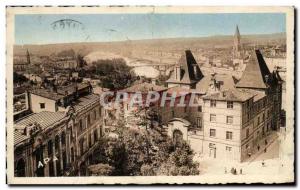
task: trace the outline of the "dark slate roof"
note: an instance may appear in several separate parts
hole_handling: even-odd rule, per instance
[[[252,52],[248,62],[240,80],[236,85],[236,87],[244,88],[263,89],[267,88],[267,84],[268,82],[266,78],[266,76],[270,77],[270,72],[264,60],[262,55],[259,50],[256,50]]]
[[[174,83],[191,84],[197,82],[203,78],[203,74],[200,69],[191,51],[190,50],[186,50],[184,54],[182,55],[177,64],[181,69],[180,76],[180,80],[177,80],[174,71],[172,72],[170,78],[166,81],[170,83]],[[196,67],[196,71],[195,72],[194,67]]]
[[[229,90],[226,90],[210,94],[203,97],[203,99],[213,100],[226,101],[230,101],[243,102],[255,96],[255,94],[243,89],[233,89]]]

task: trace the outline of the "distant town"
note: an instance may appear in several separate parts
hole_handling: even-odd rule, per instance
[[[279,140],[286,134],[285,118],[286,82],[286,34],[242,35],[237,25],[233,30],[232,36],[215,36],[203,38],[193,38],[150,40],[128,40],[121,42],[59,44],[14,46],[13,66],[14,94],[13,100],[14,120],[14,168],[16,177],[50,176],[146,176],[169,175],[207,175],[213,173],[220,173],[226,175],[253,174],[257,172],[271,172],[265,169],[256,169],[268,165],[275,165],[272,160],[280,156],[284,142]],[[129,106],[129,99],[122,98],[119,92],[125,93],[128,98],[134,97],[137,91],[140,95],[143,103],[150,92],[154,92],[160,96],[150,104]],[[187,102],[193,97],[194,107],[178,105]],[[112,92],[110,96],[102,96],[108,92]],[[164,106],[161,106],[163,100],[159,97],[164,97]]]

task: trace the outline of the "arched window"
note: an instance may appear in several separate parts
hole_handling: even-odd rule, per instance
[[[58,150],[59,146],[59,140],[60,140],[58,135],[56,135],[55,138],[55,150]]]
[[[98,139],[98,136],[97,131],[96,129],[94,132],[94,141],[95,143]]]
[[[179,130],[174,130],[173,135],[173,140],[175,144],[181,143],[183,139],[183,135],[181,131]]]
[[[18,177],[25,177],[25,162],[23,158],[22,158],[18,160],[15,167],[15,176]]]
[[[62,146],[63,145],[67,144],[66,143],[66,136],[65,132],[62,132],[61,137]]]
[[[48,157],[51,157],[53,153],[53,144],[52,140],[49,140],[48,143],[48,148],[47,146],[48,150]]]

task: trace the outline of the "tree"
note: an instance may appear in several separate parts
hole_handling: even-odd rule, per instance
[[[14,84],[21,84],[27,82],[28,80],[25,76],[17,73],[18,72],[13,72],[13,80]]]
[[[125,60],[123,59],[110,59],[112,60],[106,59],[108,60],[98,60],[94,62],[92,62],[92,64],[86,68],[85,72],[85,76],[94,78],[98,78],[101,79],[101,86],[104,88],[109,88],[110,90],[114,90],[123,89],[130,86],[136,79],[135,73],[131,72],[131,67],[127,66]]]
[[[176,175],[174,176],[181,175],[198,175],[199,173],[199,169],[198,171],[199,164],[194,162],[193,159],[193,151],[192,151],[187,143],[184,142],[178,145],[177,143],[176,146],[175,151],[172,152],[167,160],[162,164],[161,165],[158,171],[159,176],[160,175]]]
[[[77,66],[78,68],[82,68],[86,65],[88,64],[86,62],[83,55],[79,54],[78,54],[76,58],[77,64]]]
[[[67,49],[69,50],[64,50],[60,52],[58,52],[56,56],[61,57],[70,57],[75,58],[76,53],[75,52],[73,49]]]
[[[114,167],[111,166],[107,164],[102,164],[102,163],[100,164],[91,165],[88,167],[89,173],[93,176],[108,176],[112,175],[113,171],[114,171]]]
[[[138,176],[142,175],[146,176],[163,175],[199,175],[198,165],[199,164],[193,161],[193,152],[188,144],[184,142],[175,144],[170,138],[163,136],[158,132],[154,130],[136,130],[128,128],[124,128],[120,131],[118,139],[107,139],[103,142],[99,152],[94,156],[100,158],[98,161],[103,164],[108,164],[112,169],[110,175],[119,176]],[[105,174],[105,170],[101,168],[101,172]]]
[[[152,166],[148,164],[143,164],[141,167],[141,175],[144,176],[154,176],[155,174],[155,172]]]

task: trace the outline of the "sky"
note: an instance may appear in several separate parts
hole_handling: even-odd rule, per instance
[[[222,14],[218,14],[54,14],[46,14],[16,15],[15,20],[15,44],[23,45],[24,44],[48,44],[59,43],[82,42],[97,42],[118,41],[148,39],[171,38],[184,37],[201,37],[219,35],[234,35],[236,25],[238,25],[241,35],[250,34],[265,34],[286,32],[286,27],[285,14],[279,13],[228,13]],[[55,22],[64,19],[69,19],[73,22],[64,22],[65,27],[61,22]]]

